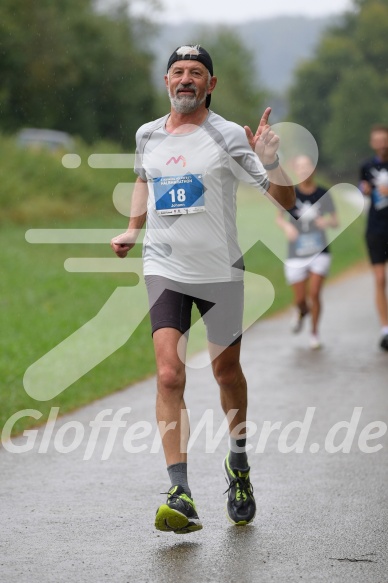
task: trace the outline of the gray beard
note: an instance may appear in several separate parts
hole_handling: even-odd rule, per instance
[[[172,106],[176,112],[182,114],[186,114],[190,113],[194,111],[204,102],[206,98],[206,93],[201,99],[197,99],[195,95],[190,96],[176,97],[178,96],[173,97],[169,91],[169,95],[170,101]]]

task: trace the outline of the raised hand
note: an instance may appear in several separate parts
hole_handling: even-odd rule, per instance
[[[250,145],[259,157],[263,164],[271,164],[275,160],[277,151],[279,147],[279,137],[271,129],[271,127],[268,121],[272,109],[269,107],[265,109],[255,135],[248,126],[244,126],[245,131]]]

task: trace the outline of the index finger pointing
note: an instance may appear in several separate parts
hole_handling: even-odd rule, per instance
[[[267,107],[264,112],[260,121],[259,127],[262,127],[268,124],[268,120],[271,112],[272,111],[271,107]]]

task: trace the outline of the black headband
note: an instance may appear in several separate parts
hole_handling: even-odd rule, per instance
[[[198,54],[178,54],[177,51],[182,47],[177,47],[177,49],[173,52],[168,61],[167,68],[167,73],[174,62],[182,60],[195,60],[203,64],[208,70],[211,76],[213,76],[213,65],[212,60],[208,52],[201,46],[183,45],[184,46],[188,46],[191,48],[198,48]],[[211,99],[211,95],[209,93],[206,98],[206,107],[208,108],[210,104]]]
[[[208,70],[213,77],[213,65],[212,60],[209,54],[203,47],[199,46],[195,46],[187,45],[191,48],[197,48],[200,54],[178,54],[177,51],[182,47],[178,47],[172,54],[169,59],[167,67],[167,73],[170,68],[174,62],[181,60],[196,60],[202,63]]]

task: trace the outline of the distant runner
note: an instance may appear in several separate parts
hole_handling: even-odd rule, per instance
[[[368,217],[366,235],[366,242],[370,260],[373,270],[375,286],[375,301],[381,328],[380,339],[380,346],[383,350],[388,351],[388,309],[387,286],[386,264],[388,260],[388,127],[379,125],[372,128],[370,134],[370,146],[375,153],[373,157],[362,164],[360,171],[360,188],[364,195],[370,199],[370,207]]]
[[[316,184],[314,176],[314,165],[308,156],[299,156],[294,163],[294,170],[297,176],[301,181],[295,189],[296,193],[296,205],[289,211],[289,215],[282,211],[277,214],[276,222],[285,233],[288,240],[288,257],[285,263],[285,275],[287,283],[292,286],[296,310],[291,326],[292,333],[297,333],[301,331],[306,315],[311,314],[311,325],[310,348],[315,349],[321,348],[321,341],[318,328],[322,309],[321,293],[323,284],[331,266],[331,253],[326,241],[325,230],[330,227],[338,227],[338,221],[332,197],[325,189]]]

